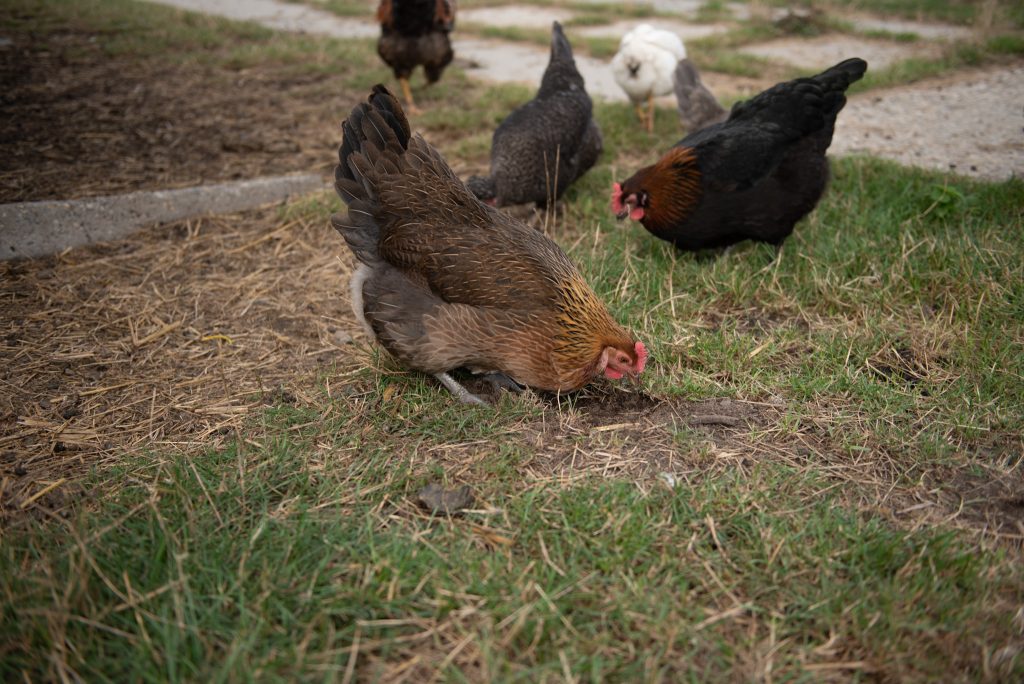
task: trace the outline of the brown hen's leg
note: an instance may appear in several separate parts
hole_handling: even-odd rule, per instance
[[[512,378],[506,374],[497,371],[489,373],[483,375],[482,378],[488,382],[496,393],[503,389],[513,393],[521,393],[525,391],[525,387],[521,385]]]
[[[445,372],[436,373],[434,377],[438,379],[451,393],[463,403],[487,406],[485,401],[470,392],[457,381]]]
[[[406,114],[420,114],[421,110],[414,103],[411,90],[409,83],[408,78],[399,78],[400,83],[406,103]]]

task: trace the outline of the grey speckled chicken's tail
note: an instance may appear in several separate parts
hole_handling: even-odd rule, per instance
[[[339,149],[339,163],[335,170],[335,190],[348,207],[348,213],[332,215],[332,224],[342,235],[357,258],[363,263],[374,264],[379,261],[378,245],[380,232],[373,215],[376,204],[376,165],[382,157],[400,158],[408,147],[411,131],[407,118],[398,101],[385,86],[378,84],[373,89],[367,101],[356,106],[343,124],[343,142]]]
[[[691,60],[684,58],[678,62],[673,78],[673,86],[681,122],[689,133],[726,119],[729,113],[702,82],[698,70]]]
[[[565,35],[562,26],[558,21],[554,21],[552,25],[552,36],[550,62],[562,61],[574,62],[571,45]]]
[[[496,186],[493,177],[487,176],[479,176],[473,175],[467,179],[465,186],[480,200],[486,202],[496,200],[497,194]]]

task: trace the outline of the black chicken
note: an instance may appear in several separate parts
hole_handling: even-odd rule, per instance
[[[419,111],[415,106],[408,80],[416,66],[423,65],[428,84],[436,82],[454,57],[448,34],[453,30],[455,21],[455,0],[381,0],[376,14],[381,27],[381,36],[378,42],[378,54],[392,69],[395,76],[399,81],[409,110],[414,113]]]
[[[837,114],[846,103],[845,90],[866,73],[866,61],[853,57],[815,76],[781,83],[746,101],[735,105],[726,121],[709,126],[686,136],[653,165],[642,169],[624,182],[613,184],[612,211],[619,217],[640,221],[651,233],[685,250],[719,247],[749,239],[780,245],[798,222],[816,206],[828,182],[830,169],[826,154],[832,138]]]
[[[490,176],[472,176],[466,184],[478,198],[496,206],[502,206],[535,202],[540,209],[559,198],[571,184],[595,164],[602,151],[601,132],[592,116],[592,102],[584,87],[584,80],[575,66],[571,46],[558,22],[553,22],[550,60],[535,98],[515,109],[497,128],[492,137]]]

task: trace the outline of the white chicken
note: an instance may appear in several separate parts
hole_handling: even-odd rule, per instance
[[[619,86],[625,91],[636,109],[637,114],[649,132],[653,131],[654,113],[654,97],[673,93],[673,74],[678,62],[687,56],[683,41],[673,32],[654,28],[649,24],[640,24],[624,35],[620,42],[620,47],[611,63],[614,77]],[[640,106],[645,99],[647,103],[646,116]]]

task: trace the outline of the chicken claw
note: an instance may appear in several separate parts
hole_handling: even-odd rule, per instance
[[[462,385],[446,372],[436,373],[434,377],[438,379],[462,403],[477,405],[488,406],[487,402],[470,392]]]
[[[525,391],[525,387],[521,385],[512,378],[504,373],[495,371],[482,376],[484,380],[491,384],[492,388],[496,393],[503,389],[513,393],[521,393]]]

